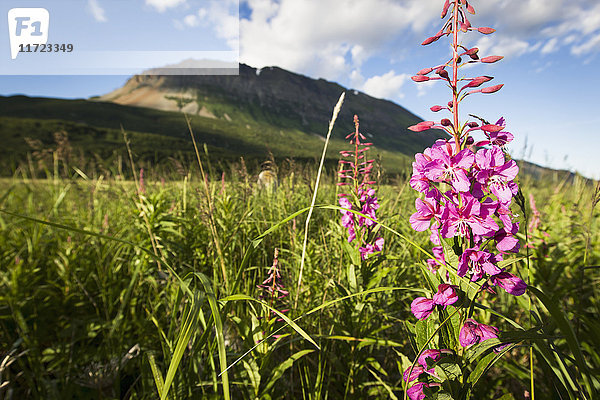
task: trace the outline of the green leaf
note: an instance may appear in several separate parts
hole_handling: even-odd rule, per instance
[[[356,293],[357,291],[357,284],[354,264],[350,264],[347,268],[347,277],[349,286],[352,293]]]
[[[212,285],[208,277],[200,273],[194,274],[199,277],[205,289],[215,325],[217,342],[217,346],[219,358],[220,373],[219,376],[222,376],[223,395],[226,400],[230,400],[229,383],[227,367],[226,351],[224,341],[223,327],[220,314],[220,310],[215,296],[212,290]]]
[[[184,321],[178,336],[176,347],[172,355],[171,360],[165,379],[164,385],[160,395],[161,400],[166,399],[178,368],[184,353],[189,343],[193,333],[197,330],[198,322],[198,315],[200,311],[200,301],[193,299],[191,305],[184,313]]]
[[[439,376],[442,381],[449,381],[458,379],[462,375],[462,371],[459,365],[453,362],[438,362],[435,366],[435,370],[437,375]]]
[[[450,393],[441,391],[437,393],[435,398],[438,400],[454,400],[454,398]]]
[[[312,348],[307,350],[302,350],[292,355],[274,369],[272,374],[263,391],[268,392],[282,376],[284,372],[292,366],[294,362],[306,355],[315,351]]]
[[[540,290],[530,285],[527,289],[534,294],[542,303],[546,308],[562,333],[570,349],[574,356],[576,364],[582,377],[588,393],[594,398],[598,393],[590,381],[589,375],[590,373],[589,368],[584,358],[579,342],[571,325],[566,315],[562,311],[555,300],[550,298]]]
[[[261,378],[260,372],[255,360],[251,358],[247,361],[242,359],[242,364],[247,373],[249,379],[253,389],[254,389],[254,394],[257,398],[259,393],[260,388]]]
[[[428,318],[423,320],[418,320],[415,325],[416,331],[416,340],[418,348],[424,347],[431,337],[435,331],[435,324],[432,318]]]
[[[497,353],[492,352],[483,357],[477,364],[476,366],[469,376],[467,381],[471,384],[471,387],[475,386],[483,374],[497,361],[507,352],[511,350],[515,346],[513,345],[508,346],[501,351]],[[483,342],[484,343],[490,341],[496,341],[496,339],[489,339]]]
[[[267,303],[261,300],[256,299],[246,295],[238,294],[229,296],[228,296],[222,300],[226,302],[231,301],[241,301],[239,300],[251,301],[259,303],[276,314],[287,324],[299,334],[312,344],[318,349],[320,349],[316,342],[301,328],[297,324],[284,314],[274,308]]]
[[[163,377],[161,373],[156,364],[154,356],[152,354],[148,354],[147,356],[155,382],[159,395],[163,392],[164,388],[164,384]],[[169,399],[168,395],[166,398]]]

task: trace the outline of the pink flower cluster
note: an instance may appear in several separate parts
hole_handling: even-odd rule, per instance
[[[444,131],[450,139],[440,139],[431,146],[415,156],[410,186],[422,194],[415,202],[416,212],[411,215],[409,222],[416,231],[430,231],[430,239],[433,244],[433,258],[427,260],[428,267],[434,273],[456,255],[459,262],[448,267],[456,267],[456,275],[479,284],[480,288],[475,297],[490,285],[497,286],[516,296],[522,295],[527,289],[525,282],[505,269],[502,264],[504,255],[519,251],[520,244],[516,236],[519,228],[510,209],[513,199],[519,193],[515,180],[519,171],[517,164],[506,156],[503,147],[514,139],[513,135],[505,130],[505,122],[502,117],[492,124],[476,116],[479,121],[459,122],[459,106],[465,98],[477,93],[490,94],[501,90],[502,84],[484,86],[494,78],[490,76],[463,77],[459,73],[459,69],[473,63],[495,63],[504,57],[493,55],[480,58],[478,47],[466,48],[459,39],[459,32],[477,31],[485,35],[493,33],[494,29],[487,27],[473,27],[467,16],[476,12],[468,0],[445,0],[441,16],[443,20],[449,15],[441,29],[421,44],[428,45],[445,36],[451,37],[452,57],[442,64],[420,70],[411,80],[418,82],[440,80],[447,83],[452,93],[452,98],[445,106],[435,105],[430,108],[432,112],[448,111],[452,117],[434,121],[424,121],[408,128],[415,132],[437,129]],[[459,307],[457,287],[443,282],[432,298],[418,297],[411,303],[411,310],[418,320],[426,320],[436,308]],[[458,333],[460,346],[467,347],[498,336],[499,332],[497,328],[476,322],[469,315]],[[439,383],[416,382],[405,393],[413,400],[425,399],[427,389]],[[437,378],[419,359],[420,367],[414,373],[405,372],[405,382],[417,380],[423,372],[428,374],[427,381]],[[475,133],[483,134],[484,138],[477,142],[474,137]],[[439,277],[445,282],[450,282],[450,276]],[[467,298],[468,302],[474,302],[476,298]]]
[[[457,291],[456,292],[457,287],[449,284],[439,284],[437,293],[435,293],[432,299],[421,297],[416,298],[411,304],[411,310],[417,319],[421,320],[427,318],[433,311],[436,305],[446,308],[447,305],[451,305],[457,302],[459,297]]]
[[[278,249],[275,249],[274,257],[272,266],[268,270],[267,278],[261,284],[256,286],[264,293],[260,297],[270,299],[271,301],[280,300],[288,296],[289,292],[285,290],[285,288],[282,282],[282,279],[278,263]]]
[[[410,225],[417,231],[431,230],[430,240],[438,247],[434,247],[435,260],[427,260],[430,266],[444,262],[443,252],[440,246],[442,238],[447,239],[459,236],[472,245],[461,254],[458,270],[458,276],[469,276],[472,281],[491,278],[491,284],[497,284],[513,295],[522,295],[527,287],[522,280],[498,267],[498,263],[503,259],[502,254],[494,254],[486,248],[490,240],[496,243],[496,249],[501,253],[519,251],[519,243],[516,237],[519,227],[518,222],[513,222],[510,207],[513,197],[519,192],[515,180],[519,168],[513,160],[506,160],[503,149],[489,141],[485,141],[491,148],[481,148],[475,152],[469,146],[459,151],[453,141],[439,140],[431,147],[416,155],[410,185],[425,196],[415,201],[416,211],[410,218]],[[507,140],[513,136],[506,132],[503,136]],[[495,133],[501,132],[495,128]],[[502,118],[499,122],[504,123]]]
[[[359,132],[359,119],[354,115],[355,131],[346,136],[354,147],[354,151],[340,151],[342,157],[347,158],[340,161],[341,167],[339,171],[340,181],[338,186],[351,186],[350,193],[343,193],[339,195],[339,204],[342,209],[341,225],[348,230],[348,242],[351,243],[357,239],[362,261],[374,254],[382,251],[384,243],[383,237],[373,237],[377,222],[376,210],[380,207],[374,189],[369,186],[376,183],[369,179],[374,160],[366,160],[366,152],[372,144],[364,142],[366,138]],[[349,210],[357,211],[364,215],[358,215]]]
[[[436,363],[445,356],[454,354],[452,351],[445,349],[440,350],[436,349],[429,349],[422,352],[417,361],[418,365],[406,369],[403,374],[403,378],[405,382],[411,382],[418,379],[423,374],[427,374],[433,377],[438,378],[433,367],[428,367],[428,359],[430,364]],[[432,383],[418,382],[406,391],[411,400],[425,399],[424,388],[429,387],[441,386],[437,383]]]

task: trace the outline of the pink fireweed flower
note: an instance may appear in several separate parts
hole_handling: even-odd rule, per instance
[[[456,291],[456,286],[448,284],[440,284],[438,287],[438,291],[434,295],[432,300],[435,305],[440,305],[444,308],[448,305],[452,305],[458,301],[458,295]]]
[[[492,234],[499,229],[497,224],[492,217],[493,210],[490,204],[481,204],[478,200],[468,193],[461,193],[462,203],[460,206],[456,200],[448,201],[442,215],[442,223],[440,232],[444,238],[450,238],[456,235],[463,237],[470,237],[469,227],[474,234],[486,236]]]
[[[347,228],[348,232],[348,242],[350,243],[356,238],[356,234],[354,226],[354,214],[349,211],[340,211],[342,215],[341,223],[343,227]],[[352,210],[352,205],[350,201],[345,197],[340,197],[339,200],[340,207],[348,210]]]
[[[431,272],[435,273],[439,267],[445,264],[445,258],[443,250],[443,247],[439,246],[437,246],[432,248],[432,253],[434,257],[433,259],[427,259],[427,263],[428,267]]]
[[[339,202],[342,214],[341,225],[348,230],[348,243],[352,242],[358,238],[356,246],[359,250],[363,261],[370,255],[382,251],[384,239],[375,235],[377,228],[377,212],[379,205],[374,189],[368,186],[376,183],[369,178],[374,160],[366,158],[366,152],[371,144],[365,142],[365,138],[359,131],[359,123],[358,116],[354,116],[355,131],[347,135],[345,139],[350,139],[350,144],[354,146],[354,150],[345,150],[341,152],[342,157],[348,157],[352,160],[341,160],[339,169],[340,185],[351,187],[350,193],[344,193],[340,195]],[[353,208],[364,215],[359,215],[352,212]]]
[[[452,353],[448,350],[428,349],[429,350],[424,350],[418,358],[417,362],[423,367],[424,371],[430,374],[434,373],[434,368],[427,369],[428,366],[427,363],[428,358],[432,364],[438,361],[443,357],[445,353]]]
[[[423,153],[417,153],[415,156],[415,162],[412,163],[413,173],[409,181],[411,188],[428,195],[439,195],[439,190],[433,186],[431,181],[425,174],[425,167],[432,161],[431,152],[431,148],[426,148]]]
[[[425,176],[429,179],[436,182],[449,182],[456,191],[461,192],[466,192],[470,190],[471,183],[467,175],[467,171],[471,168],[474,162],[475,158],[474,154],[468,149],[461,150],[458,154],[454,155],[453,145],[446,141],[438,140],[432,148],[431,153],[432,160],[425,166],[424,171]]]
[[[501,131],[493,132],[483,131],[487,139],[476,143],[476,147],[480,147],[488,145],[503,146],[512,141],[514,138],[513,134],[509,132]],[[504,118],[500,118],[494,125],[505,127],[505,122]]]
[[[434,311],[435,305],[432,299],[428,299],[424,297],[415,298],[411,304],[411,310],[415,317],[420,320],[425,319]]]
[[[437,387],[441,385],[437,383],[427,383],[419,382],[414,385],[408,389],[407,390],[407,394],[410,400],[423,400],[427,397],[426,396],[423,389],[426,387],[428,388]]]
[[[438,203],[435,199],[428,197],[424,199],[417,198],[415,201],[415,206],[417,211],[411,215],[409,221],[412,227],[416,231],[424,231],[430,227],[432,218],[438,221],[441,215],[440,208]]]
[[[501,272],[491,277],[490,281],[492,285],[495,285],[500,287],[510,294],[517,296],[524,294],[527,288],[527,284],[523,280],[516,276],[506,271],[501,271]]]
[[[515,223],[510,231],[505,227],[499,230],[493,237],[496,242],[496,247],[500,253],[514,252],[514,253],[518,252],[520,248],[520,244],[518,240],[514,235],[518,234],[519,227],[518,223]]]
[[[435,373],[435,368],[428,368],[427,359],[432,364],[440,360],[445,355],[449,354],[453,354],[452,351],[445,349],[440,350],[436,349],[427,349],[429,350],[424,350],[418,358],[418,365],[413,366],[411,372],[411,367],[409,367],[404,371],[403,376],[404,381],[412,382],[418,378],[421,374],[426,373],[437,378],[439,377]]]
[[[532,232],[540,226],[541,222],[541,214],[537,208],[533,194],[530,194],[529,198],[530,202],[530,205],[532,213],[532,217],[528,227],[528,231],[531,233]]]
[[[273,300],[276,299],[280,300],[288,296],[289,292],[285,290],[279,268],[278,263],[278,249],[276,248],[275,250],[273,262],[272,266],[268,269],[267,278],[259,285],[257,285],[258,288],[267,293],[267,295],[261,295],[261,297],[267,297]]]
[[[361,212],[371,218],[371,219],[366,218],[361,216],[358,217],[358,225],[361,226],[365,225],[370,227],[376,224],[375,220],[377,220],[376,211],[379,207],[375,193],[375,189],[363,190],[362,189],[359,191],[360,197],[360,201],[362,205]]]
[[[461,329],[459,335],[459,341],[462,347],[467,347],[476,344],[488,339],[497,338],[499,332],[497,328],[483,324],[481,324],[472,319],[467,319],[464,325]]]
[[[369,255],[382,251],[384,243],[384,239],[380,237],[375,239],[374,244],[367,243],[364,247],[360,247],[359,249],[361,256],[361,257],[364,261]]]
[[[418,379],[421,374],[425,373],[425,369],[421,366],[420,365],[416,365],[412,368],[412,372],[410,367],[409,367],[404,371],[403,376],[404,381],[407,382],[405,381],[411,382],[417,379]]]
[[[463,252],[463,253],[460,257],[456,275],[463,277],[469,272],[471,273],[471,281],[475,282],[484,277],[486,275],[484,274],[493,275],[500,273],[501,269],[496,264],[500,261],[502,261],[502,255],[494,255],[484,250],[479,250],[476,248],[469,248]]]
[[[496,196],[501,203],[510,203],[513,196],[518,192],[518,187],[513,181],[517,176],[519,169],[514,160],[505,162],[504,154],[500,148],[496,147],[489,149],[480,149],[475,156],[475,162],[479,170],[476,177],[477,182],[474,186],[474,193],[477,198],[483,196],[477,196],[476,192],[490,192]]]

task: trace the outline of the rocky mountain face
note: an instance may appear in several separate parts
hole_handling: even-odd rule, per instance
[[[173,75],[166,76],[146,75],[134,76],[122,87],[98,99],[124,105],[145,107],[168,111],[178,111],[231,121],[242,121],[250,119],[285,129],[296,129],[303,132],[324,135],[335,103],[342,92],[347,91],[346,99],[334,130],[334,137],[342,138],[353,129],[353,114],[359,115],[362,131],[380,148],[411,155],[430,145],[440,134],[435,131],[417,134],[405,129],[422,120],[394,102],[375,98],[360,92],[347,89],[335,83],[320,79],[314,79],[275,67],[268,67],[259,70],[241,63],[238,76],[195,76]]]

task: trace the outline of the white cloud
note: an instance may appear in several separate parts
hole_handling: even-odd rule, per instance
[[[245,19],[241,21],[241,60],[253,66],[277,65],[292,70],[332,79],[337,79],[350,73],[375,54],[387,43],[394,39],[400,32],[411,31],[422,32],[437,15],[439,6],[436,2],[419,0],[281,0],[248,0],[252,13],[250,20]]]
[[[404,96],[400,91],[401,88],[410,76],[407,74],[396,74],[392,69],[383,75],[377,75],[367,79],[362,88],[364,92],[374,97],[391,99],[396,98],[401,98]]]
[[[97,0],[88,0],[88,9],[91,13],[96,21],[101,22],[106,22],[107,20],[105,15],[105,11],[99,4]]]
[[[239,4],[237,0],[211,0],[209,6],[198,11],[199,16],[208,20],[212,25],[218,37],[226,40],[230,48],[236,51],[239,50],[240,27],[239,10]]]
[[[186,0],[145,0],[145,4],[155,8],[158,12],[163,12],[170,8],[176,7],[186,2]]]
[[[600,33],[599,33],[592,37],[588,40],[579,45],[576,45],[571,48],[571,53],[577,56],[581,56],[586,55],[592,52],[600,51]]]
[[[192,14],[185,16],[183,20],[183,24],[190,27],[194,27],[198,26],[200,21],[198,15]]]
[[[258,67],[276,65],[294,71],[333,80],[348,80],[355,88],[364,84],[361,68],[376,57],[382,58],[392,65],[399,60],[403,61],[412,55],[404,44],[414,44],[437,31],[440,26],[439,13],[442,8],[439,0],[246,0],[252,11],[250,18],[240,21],[240,61]],[[600,30],[600,5],[597,0],[558,0],[488,0],[474,4],[477,14],[469,17],[474,26],[490,26],[499,30],[490,36],[465,35],[465,43],[477,41],[483,55],[496,54],[515,58],[530,53],[551,54],[569,45],[572,52],[599,51],[594,35]],[[428,88],[423,87],[418,93],[423,94]]]
[[[480,49],[480,54],[491,55],[498,55],[503,56],[506,58],[517,57],[527,52],[533,51],[536,47],[531,46],[528,42],[519,39],[515,37],[509,37],[497,35],[495,36],[483,36],[475,45]]]
[[[542,47],[541,52],[543,54],[549,54],[557,51],[558,49],[558,38],[555,37],[551,39]]]
[[[194,14],[188,14],[183,19],[174,21],[175,27],[181,30],[188,26],[192,28],[200,26],[207,29],[212,29],[218,37],[226,40],[230,48],[236,52],[239,48],[239,5],[237,0],[210,0],[206,2],[205,7],[201,8]]]
[[[420,97],[425,96],[429,91],[436,83],[436,81],[433,81],[429,80],[431,81],[419,82],[417,85],[417,96]]]

